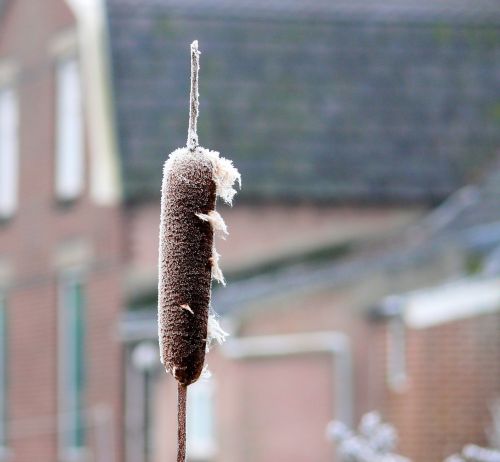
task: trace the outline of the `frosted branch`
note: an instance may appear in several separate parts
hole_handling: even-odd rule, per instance
[[[374,412],[364,415],[357,431],[350,429],[341,422],[335,421],[330,423],[327,430],[327,435],[336,443],[339,458],[341,462],[410,462],[410,460],[393,452],[396,446],[397,440],[397,435],[395,429],[391,425],[384,423],[378,413]]]
[[[191,45],[191,75],[190,98],[190,105],[189,126],[188,131],[187,146],[190,151],[194,151],[198,146],[197,123],[199,108],[199,92],[198,88],[199,68],[199,59],[200,53],[198,49],[198,42],[196,39]]]

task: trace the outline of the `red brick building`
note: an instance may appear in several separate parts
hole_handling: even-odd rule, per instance
[[[123,287],[124,237],[119,199],[117,173],[105,165],[114,158],[110,140],[102,139],[104,127],[96,127],[93,120],[102,109],[96,101],[95,89],[87,85],[79,42],[80,24],[70,4],[61,0],[36,1],[14,0],[3,5],[0,30],[0,76],[2,123],[1,174],[0,283],[2,298],[2,354],[2,460],[23,461],[90,460],[121,460],[122,384],[122,349],[116,334],[116,326],[124,304]]]
[[[496,156],[500,140],[498,122],[500,9],[486,0],[467,9],[461,2],[394,2],[392,8],[367,0],[345,3],[259,2],[144,0],[8,0],[0,6],[0,460],[16,462],[93,461],[158,462],[172,458],[175,450],[175,392],[172,380],[160,370],[155,349],[156,271],[160,173],[166,152],[184,144],[187,121],[188,43],[197,37],[202,47],[200,140],[233,160],[242,173],[244,187],[233,209],[221,209],[232,235],[218,245],[229,287],[214,290],[213,303],[233,339],[208,357],[214,378],[191,388],[188,452],[189,460],[248,461],[333,461],[334,449],[325,437],[325,426],[333,417],[352,422],[366,411],[377,407],[400,429],[402,450],[415,461],[436,462],[466,442],[483,443],[489,402],[500,394],[499,374],[500,336],[494,250],[498,243],[498,183],[493,175],[476,189],[458,193],[428,216],[429,211],[462,186],[480,178]],[[470,292],[493,293],[492,297],[450,307],[443,301],[449,279],[458,277],[455,300]],[[429,303],[443,314],[415,322],[414,311],[425,313]]]

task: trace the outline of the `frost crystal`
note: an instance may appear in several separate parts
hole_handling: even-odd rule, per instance
[[[359,426],[357,433],[351,430],[343,423],[336,421],[332,422],[328,425],[327,432],[328,436],[335,442],[341,462],[411,462],[406,458],[391,452],[394,450],[397,442],[397,435],[393,426],[382,422],[380,415],[376,412],[372,412],[364,415]]]
[[[218,152],[202,148],[204,154],[211,161],[213,168],[213,178],[216,185],[216,192],[217,196],[223,199],[226,203],[231,204],[236,191],[233,186],[237,180],[239,187],[241,187],[241,176],[237,169],[233,166],[232,161],[221,157]]]
[[[213,230],[218,231],[226,235],[228,234],[227,227],[222,217],[216,210],[212,210],[207,214],[200,213],[196,213],[196,216],[200,218],[201,220],[209,222]]]
[[[207,364],[206,363],[203,367],[200,377],[203,380],[207,380],[211,378],[212,376],[212,374],[210,370],[209,369]]]
[[[225,286],[226,283],[221,269],[219,265],[220,255],[217,251],[214,244],[212,248],[212,255],[211,260],[212,268],[211,272],[212,278],[216,280],[220,283]]]
[[[496,450],[483,448],[475,445],[468,445],[463,448],[461,455],[453,455],[447,458],[444,462],[500,462],[500,452]]]
[[[492,424],[488,430],[488,435],[490,442],[491,448],[485,448],[470,444],[464,447],[461,454],[456,454],[449,457],[444,462],[500,462],[500,400],[494,403],[491,408]]]
[[[214,340],[219,344],[222,344],[226,339],[229,334],[223,330],[219,323],[215,313],[212,311],[209,315],[208,319],[207,334],[207,352]]]

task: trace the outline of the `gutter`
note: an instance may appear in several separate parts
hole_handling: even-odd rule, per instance
[[[388,318],[400,316],[408,327],[414,329],[424,329],[447,323],[476,317],[481,315],[500,311],[500,277],[482,277],[466,278],[434,287],[422,289],[398,295],[392,295],[384,298],[376,309],[374,314],[381,318]]]
[[[306,354],[312,354],[325,353],[330,355],[333,363],[333,388],[332,393],[334,397],[333,418],[351,426],[353,419],[353,393],[352,360],[350,341],[347,335],[334,331],[321,332],[247,337],[230,337],[221,349],[223,355],[234,360],[248,360],[262,358],[290,356]]]

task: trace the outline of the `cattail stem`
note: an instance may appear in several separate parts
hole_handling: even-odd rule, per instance
[[[178,383],[178,443],[177,462],[185,462],[186,450],[186,410],[187,390],[187,386]]]
[[[199,64],[199,57],[200,53],[198,49],[198,42],[196,39],[191,45],[191,76],[190,99],[190,105],[189,126],[188,131],[187,146],[190,151],[194,151],[198,146],[197,123],[199,108],[199,95],[198,86]]]

